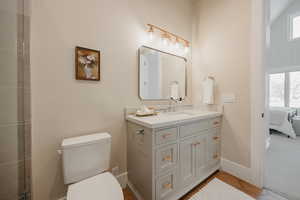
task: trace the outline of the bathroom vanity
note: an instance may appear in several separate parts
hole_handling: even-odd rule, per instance
[[[164,113],[149,117],[137,117],[133,115],[129,115],[126,117],[128,125],[127,145],[128,175],[129,186],[134,192],[139,199],[150,200],[177,200],[220,168],[220,135],[221,113],[215,112],[207,112],[183,111],[176,113]]]

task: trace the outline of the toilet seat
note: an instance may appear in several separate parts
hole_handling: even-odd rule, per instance
[[[97,200],[101,199],[110,200],[124,200],[121,186],[120,185],[116,179],[111,173],[107,172],[100,174],[71,185],[68,188],[67,196],[67,200]]]

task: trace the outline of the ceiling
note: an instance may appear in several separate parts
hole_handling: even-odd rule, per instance
[[[270,14],[271,22],[271,23],[279,17],[284,10],[295,0],[270,0],[271,2],[270,8],[271,10]]]

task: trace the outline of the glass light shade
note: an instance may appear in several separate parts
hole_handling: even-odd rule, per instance
[[[148,36],[150,40],[153,40],[154,38],[154,32],[150,30],[149,32],[148,30]]]
[[[184,51],[186,53],[190,52],[189,51],[189,46],[185,46]]]
[[[169,41],[167,37],[163,37],[162,40],[162,42],[164,46],[168,46],[169,45]]]
[[[175,47],[177,49],[181,48],[180,47],[180,43],[177,41],[176,40]]]

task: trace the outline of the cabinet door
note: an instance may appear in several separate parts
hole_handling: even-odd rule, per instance
[[[203,135],[205,136],[200,136],[196,137],[194,141],[195,143],[195,158],[196,176],[200,176],[204,174],[202,173],[205,173],[205,168],[207,164],[207,144],[208,140],[207,135]]]
[[[172,195],[176,192],[177,187],[176,184],[177,184],[176,177],[177,177],[176,170],[174,170],[169,173],[163,176],[158,178],[156,181],[156,200],[160,200],[171,199]]]
[[[195,137],[193,137],[188,139],[180,141],[180,174],[180,182],[183,187],[187,186],[187,185],[191,184],[194,179],[196,174],[195,173]]]

